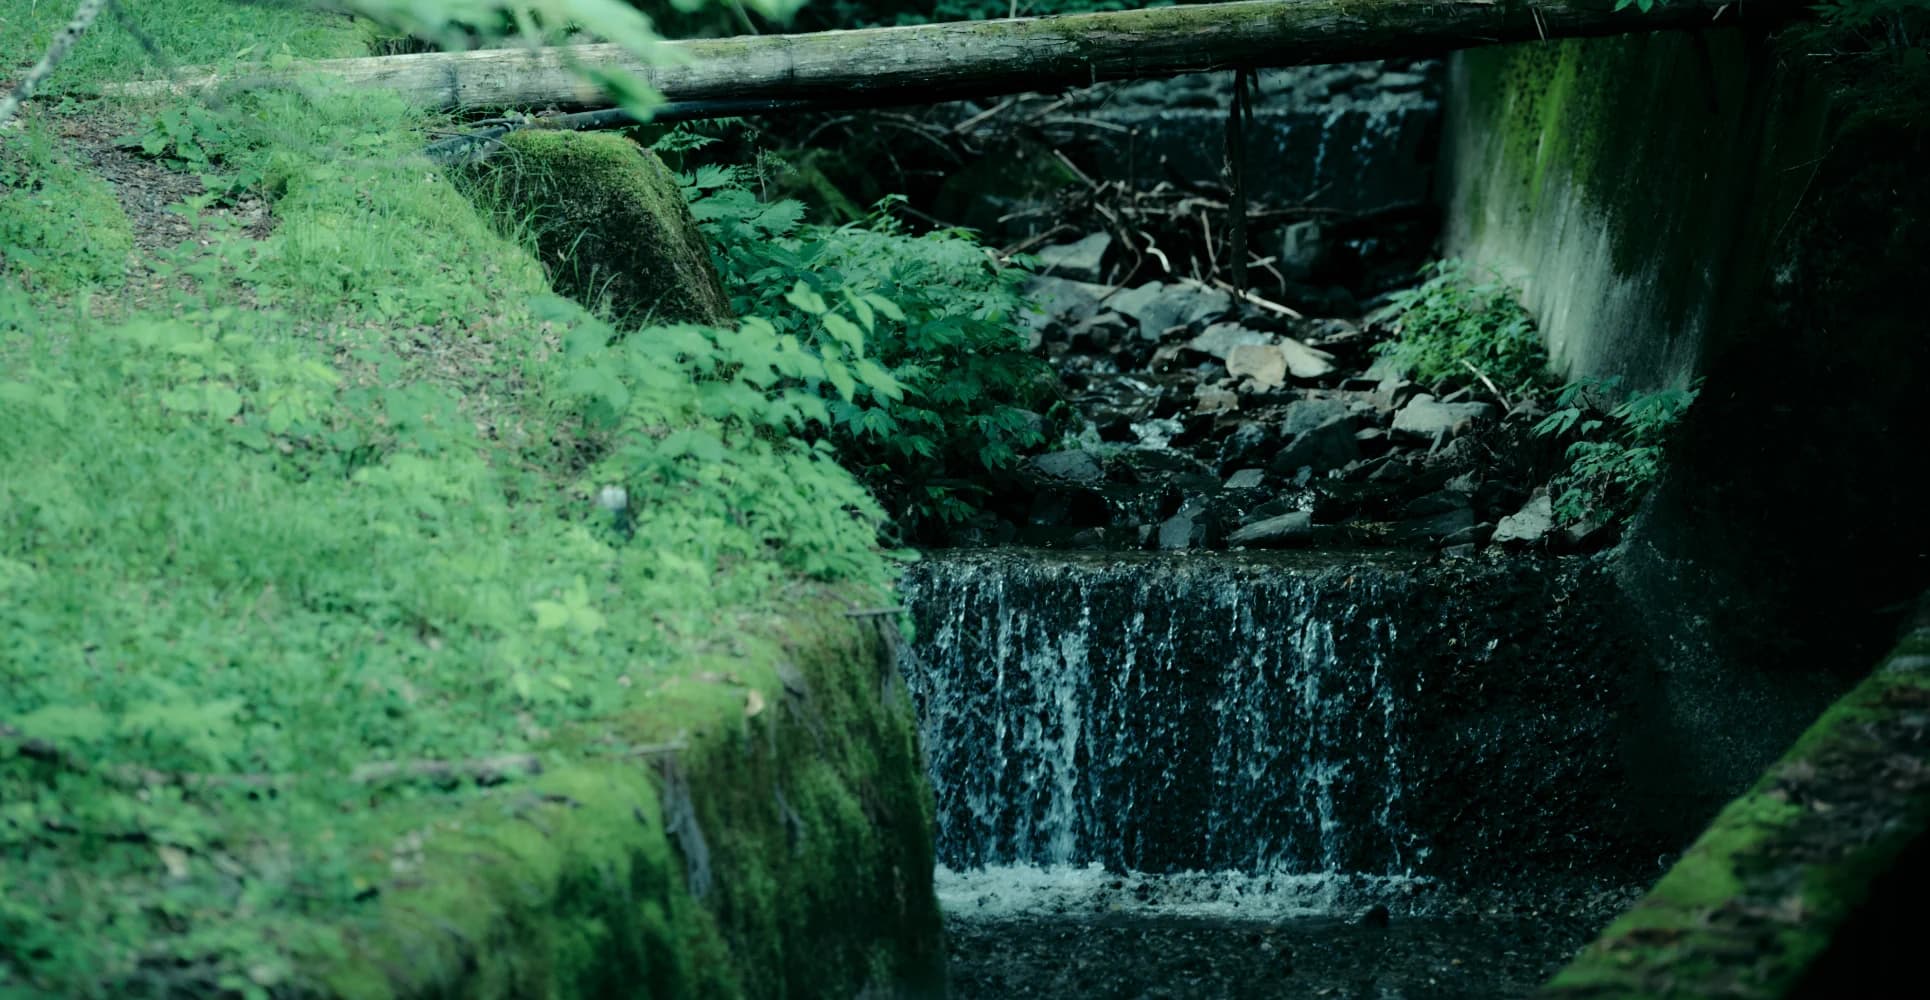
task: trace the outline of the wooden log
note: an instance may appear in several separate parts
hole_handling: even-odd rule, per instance
[[[426,107],[455,108],[608,105],[610,101],[584,80],[583,70],[627,70],[673,101],[833,98],[853,103],[884,104],[1050,90],[1105,81],[1231,68],[1314,64],[1422,54],[1503,42],[1679,29],[1748,21],[1766,25],[1799,9],[1799,0],[1672,0],[1649,11],[1614,9],[1611,0],[1327,0],[1245,0],[1238,2],[1018,19],[665,42],[648,52],[649,64],[611,44],[435,53],[303,62],[281,70],[237,76],[187,70],[173,79],[113,85],[110,94],[142,96],[308,76],[341,86],[392,89]]]

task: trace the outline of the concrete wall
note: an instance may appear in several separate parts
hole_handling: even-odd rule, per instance
[[[1681,387],[1695,376],[1711,343],[1735,325],[1760,272],[1768,204],[1787,203],[1793,193],[1784,161],[1814,155],[1820,118],[1792,113],[1776,87],[1769,61],[1736,30],[1520,44],[1461,52],[1450,61],[1442,157],[1447,252],[1492,267],[1521,287],[1559,365],[1570,375],[1621,375],[1629,388]]]
[[[1498,270],[1521,287],[1559,365],[1571,376],[1622,375],[1629,390],[1707,382],[1672,446],[1668,471],[1616,552],[1615,571],[1630,610],[1646,629],[1657,676],[1641,714],[1646,738],[1629,748],[1635,770],[1655,775],[1655,793],[1693,811],[1740,790],[1878,653],[1901,604],[1930,581],[1930,532],[1899,459],[1930,447],[1918,389],[1930,371],[1930,345],[1913,292],[1930,270],[1930,137],[1923,128],[1926,81],[1889,79],[1891,61],[1813,60],[1814,40],[1752,37],[1733,30],[1522,44],[1459,53],[1450,63],[1442,169],[1446,252]]]

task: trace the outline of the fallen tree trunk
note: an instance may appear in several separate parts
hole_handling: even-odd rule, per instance
[[[651,54],[660,64],[646,65],[617,46],[605,44],[310,61],[269,73],[240,76],[190,72],[172,80],[119,84],[113,93],[138,96],[314,75],[341,86],[393,89],[427,107],[599,106],[611,102],[583,80],[582,70],[628,70],[673,101],[830,98],[845,102],[887,104],[1034,91],[1225,68],[1315,64],[1419,54],[1511,41],[1699,27],[1748,19],[1765,24],[1798,9],[1798,0],[1672,0],[1649,11],[1611,9],[1616,0],[1548,0],[1532,6],[1512,0],[1247,0],[1240,2],[1005,20],[665,42]]]

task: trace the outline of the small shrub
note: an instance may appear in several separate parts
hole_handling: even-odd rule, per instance
[[[1497,282],[1475,283],[1462,263],[1440,260],[1423,270],[1426,279],[1421,285],[1398,294],[1394,300],[1396,337],[1378,348],[1408,367],[1416,380],[1424,382],[1465,382],[1484,377],[1506,392],[1544,387],[1548,382],[1547,355],[1531,319],[1509,288]]]
[[[1664,450],[1671,432],[1697,396],[1700,381],[1687,389],[1672,389],[1633,394],[1610,408],[1600,401],[1613,394],[1620,380],[1613,378],[1584,379],[1569,383],[1558,395],[1555,409],[1536,426],[1536,433],[1543,436],[1576,436],[1564,453],[1569,465],[1550,482],[1557,519],[1565,524],[1591,519],[1616,520],[1627,516],[1661,472]]]
[[[866,479],[901,530],[910,534],[929,521],[959,521],[975,510],[972,500],[987,478],[1015,465],[1022,450],[1043,444],[1043,434],[1031,410],[1053,380],[1043,363],[1025,353],[1015,321],[1022,307],[1019,270],[997,268],[968,233],[956,229],[909,236],[881,211],[867,221],[834,228],[803,224],[798,202],[761,202],[730,168],[702,167],[692,175],[693,213],[713,241],[736,313],[771,323],[784,344],[804,344],[822,358],[822,377],[812,380],[827,405],[829,437],[843,463]]]

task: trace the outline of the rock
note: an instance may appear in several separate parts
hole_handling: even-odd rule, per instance
[[[1272,471],[1284,475],[1297,475],[1297,470],[1310,469],[1310,475],[1318,475],[1344,466],[1360,458],[1353,432],[1352,418],[1343,414],[1296,436],[1288,446],[1276,455],[1269,465]]]
[[[1105,474],[1102,464],[1089,452],[1082,450],[1044,453],[1032,458],[1031,463],[1034,469],[1041,474],[1052,478],[1081,483],[1096,482],[1103,479]]]
[[[1233,532],[1227,539],[1229,545],[1262,547],[1304,544],[1311,542],[1315,533],[1311,513],[1307,511],[1295,511],[1255,522]]]
[[[1483,544],[1492,536],[1495,526],[1488,522],[1480,522],[1446,536],[1440,541],[1444,548],[1466,545],[1471,548]]]
[[[1407,519],[1398,523],[1390,534],[1393,539],[1404,542],[1438,542],[1455,537],[1459,533],[1472,528],[1476,522],[1472,510],[1465,507],[1460,507],[1445,511]]]
[[[492,163],[490,189],[506,201],[497,206],[524,218],[540,217],[546,223],[533,231],[534,249],[544,260],[571,260],[574,265],[556,271],[556,291],[591,306],[603,306],[621,323],[648,317],[657,322],[735,327],[735,316],[702,233],[693,220],[674,177],[656,155],[617,133],[525,128],[499,140],[511,153]]]
[[[1356,443],[1365,457],[1378,457],[1386,453],[1391,444],[1385,431],[1378,427],[1368,427],[1355,431]]]
[[[1518,512],[1500,520],[1491,539],[1495,544],[1526,545],[1538,542],[1552,530],[1554,525],[1552,501],[1545,490],[1537,490]]]
[[[1253,468],[1245,468],[1235,472],[1224,482],[1224,488],[1231,490],[1258,488],[1263,485],[1265,477],[1264,470]]]
[[[1158,527],[1157,544],[1161,550],[1185,550],[1191,545],[1195,531],[1195,523],[1193,517],[1185,513],[1179,513],[1165,521]]]
[[[1475,556],[1477,548],[1473,543],[1446,545],[1442,550],[1442,557],[1453,559],[1470,559]]]
[[[1595,547],[1613,537],[1613,525],[1605,519],[1591,515],[1563,528],[1560,533],[1560,540],[1565,548],[1571,551],[1579,551]]]
[[[1384,386],[1390,383],[1405,381],[1407,377],[1407,368],[1392,355],[1379,355],[1370,365],[1362,377],[1374,381]]]
[[[1402,509],[1402,516],[1409,519],[1428,516],[1470,508],[1470,499],[1466,494],[1446,489],[1442,489],[1422,496],[1408,502]]]
[[[1208,355],[1223,361],[1227,359],[1229,351],[1236,346],[1269,344],[1273,342],[1273,335],[1246,327],[1238,323],[1213,323],[1185,345],[1189,350]]]
[[[1359,920],[1360,926],[1378,929],[1387,929],[1390,925],[1390,911],[1385,905],[1375,905],[1363,913]]]
[[[1195,412],[1213,414],[1229,412],[1238,409],[1238,397],[1236,393],[1221,386],[1212,386],[1202,385],[1197,388],[1195,394]]]
[[[1101,280],[1104,256],[1112,244],[1111,234],[1099,232],[1072,243],[1045,247],[1036,251],[1042,272],[1082,282],[1097,282]]]
[[[1290,338],[1283,338],[1277,345],[1285,358],[1288,369],[1294,377],[1304,379],[1315,379],[1325,376],[1334,370],[1333,355],[1308,346]]]
[[[1316,498],[1302,494],[1276,498],[1258,506],[1242,519],[1242,525],[1252,525],[1270,519],[1301,512],[1311,512],[1311,502]]]
[[[1071,330],[1070,339],[1074,347],[1094,352],[1101,352],[1122,341],[1129,331],[1130,322],[1126,318],[1110,312],[1102,312],[1079,321]]]
[[[1108,307],[1138,322],[1140,337],[1149,340],[1158,340],[1169,329],[1205,322],[1230,313],[1234,307],[1232,296],[1223,291],[1191,283],[1166,285],[1159,282],[1152,282],[1113,296],[1107,303]]]
[[[1474,423],[1489,419],[1494,407],[1485,403],[1446,403],[1438,401],[1430,394],[1422,393],[1415,396],[1396,413],[1391,427],[1395,435],[1413,440],[1430,441],[1457,436]]]
[[[1037,304],[1040,312],[1026,314],[1025,318],[1036,329],[1059,324],[1072,325],[1089,318],[1098,312],[1101,303],[1112,290],[1106,286],[1048,276],[1035,276],[1026,283],[1022,293]]]
[[[1276,426],[1272,422],[1248,421],[1238,425],[1222,444],[1219,459],[1220,467],[1236,467],[1269,460],[1282,444]]]
[[[1288,370],[1286,357],[1279,347],[1271,344],[1241,344],[1229,348],[1225,362],[1228,373],[1235,377],[1247,377],[1252,389],[1261,392],[1270,392],[1284,384]]]
[[[1306,279],[1324,258],[1326,249],[1321,226],[1317,221],[1308,220],[1290,224],[1281,230],[1277,264],[1288,278],[1297,281]]]
[[[1334,420],[1348,415],[1349,407],[1343,399],[1305,399],[1287,405],[1282,425],[1284,433],[1291,437],[1306,433]]]
[[[1105,547],[1107,539],[1105,530],[1102,526],[1082,529],[1070,537],[1069,542],[1073,547],[1093,549]]]

